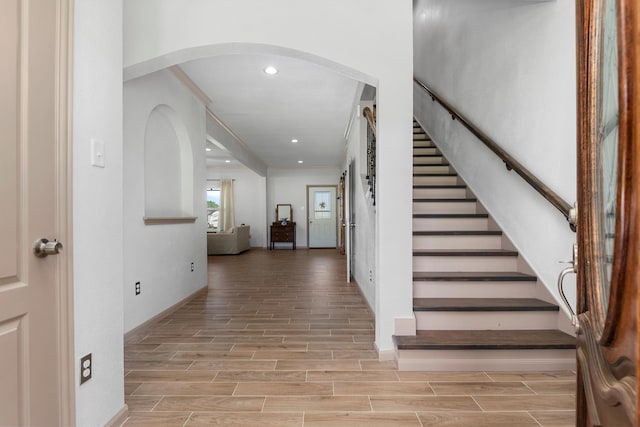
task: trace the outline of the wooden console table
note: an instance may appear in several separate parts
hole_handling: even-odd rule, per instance
[[[296,222],[289,222],[285,225],[283,225],[279,222],[273,222],[270,228],[270,249],[275,249],[275,243],[292,243],[292,250],[296,249]]]

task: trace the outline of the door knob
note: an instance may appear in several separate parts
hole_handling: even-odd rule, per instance
[[[45,238],[41,238],[35,242],[33,248],[35,256],[43,258],[49,255],[56,255],[62,250],[63,246],[61,243],[55,240],[51,241]]]

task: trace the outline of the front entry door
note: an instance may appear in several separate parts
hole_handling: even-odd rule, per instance
[[[0,287],[0,426],[71,425],[69,372],[63,373],[63,355],[70,349],[66,332],[61,330],[60,325],[66,317],[65,255],[52,255],[40,258],[34,255],[34,242],[41,238],[53,239],[65,237],[66,217],[66,153],[67,111],[66,107],[68,6],[67,1],[43,0],[1,0],[0,6],[0,136]]]
[[[307,186],[308,196],[308,248],[336,248],[337,243],[336,186]]]
[[[578,366],[577,426],[608,426],[615,427],[636,426],[638,422],[638,318],[638,296],[640,281],[640,54],[640,3],[636,0],[583,0],[577,2],[578,114],[578,220],[577,235],[578,311],[577,344]]]

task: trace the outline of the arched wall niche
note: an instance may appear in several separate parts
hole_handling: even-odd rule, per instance
[[[144,182],[145,218],[177,218],[193,216],[194,172],[192,144],[185,125],[177,112],[166,104],[160,104],[153,108],[148,117],[145,130],[144,151]]]

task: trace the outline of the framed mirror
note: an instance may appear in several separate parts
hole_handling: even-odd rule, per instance
[[[293,210],[291,204],[276,204],[276,221],[279,222],[287,221],[289,222],[293,222]]]

